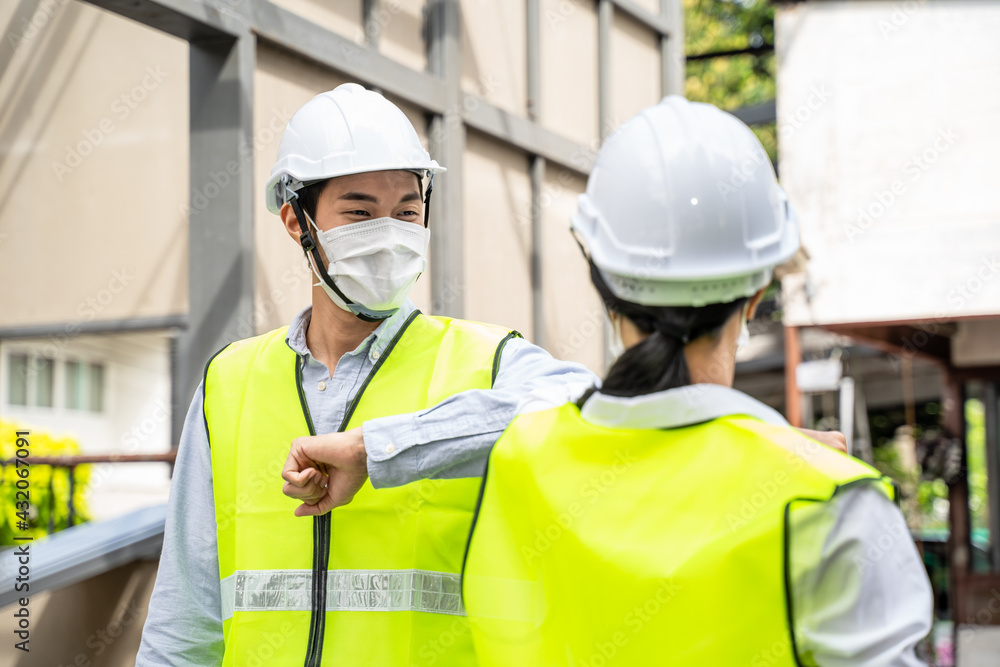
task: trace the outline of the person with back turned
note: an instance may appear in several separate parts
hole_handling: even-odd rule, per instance
[[[895,503],[895,486],[873,468],[795,431],[776,411],[733,388],[735,351],[776,267],[790,258],[799,246],[798,225],[769,161],[751,160],[764,150],[745,124],[712,106],[669,97],[630,120],[601,149],[571,226],[590,264],[591,280],[607,307],[622,351],[601,384],[574,402],[518,415],[492,449],[464,565],[463,592],[480,666],[617,666],[916,666],[914,645],[930,631],[933,598],[925,570]],[[722,188],[744,164],[761,164],[734,193]]]

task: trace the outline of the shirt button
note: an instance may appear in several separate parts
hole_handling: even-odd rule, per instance
[[[320,381],[317,386],[317,387],[319,391],[323,391],[325,390],[327,385],[325,381]]]
[[[388,454],[392,454],[395,450],[396,449],[394,444],[390,443],[385,448],[386,453]]]
[[[377,361],[380,357],[380,353],[378,349],[373,349],[371,353],[371,358],[373,361]]]

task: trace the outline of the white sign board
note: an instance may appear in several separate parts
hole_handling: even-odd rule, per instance
[[[784,278],[786,325],[944,321],[1000,314],[1000,2],[909,1],[905,2],[825,2],[779,5],[776,20],[779,158],[780,178],[801,221],[803,242],[811,257],[807,272]]]

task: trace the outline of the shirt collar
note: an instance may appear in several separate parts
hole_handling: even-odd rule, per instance
[[[619,397],[594,392],[582,406],[581,415],[584,420],[596,426],[639,429],[654,429],[675,428],[696,424],[731,415],[747,415],[771,424],[788,426],[788,422],[777,411],[763,403],[733,388],[712,384],[695,384],[636,397]]]
[[[355,350],[349,353],[353,355],[366,353],[372,357],[373,361],[380,357],[416,308],[412,301],[407,299],[401,307],[391,316],[382,321],[374,331],[361,342]],[[297,314],[289,326],[285,339],[288,347],[301,356],[311,355],[307,343],[306,333],[311,319],[312,307],[310,304]]]

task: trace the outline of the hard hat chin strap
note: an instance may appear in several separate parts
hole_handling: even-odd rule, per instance
[[[430,171],[428,185],[423,201],[425,206],[424,219],[424,226],[426,229],[429,225],[429,215],[431,196],[433,190],[434,172]],[[423,193],[423,174],[419,171],[412,172],[418,177],[418,189]]]
[[[302,248],[307,257],[311,254],[313,261],[313,267],[321,279],[349,308],[360,319],[367,322],[380,322],[386,317],[374,317],[358,310],[363,307],[353,301],[342,292],[330,276],[320,255],[318,246],[308,225],[307,217],[301,206],[297,193],[289,190],[286,196],[286,200],[291,206],[296,217],[300,231],[300,239]]]
[[[433,189],[434,174],[432,171],[429,176],[429,181],[424,200],[425,208],[425,216],[424,225],[426,229],[429,225],[429,216],[431,196]],[[422,188],[422,179],[420,184]]]

